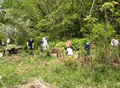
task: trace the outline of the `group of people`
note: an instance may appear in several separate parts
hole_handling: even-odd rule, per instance
[[[41,44],[42,48],[42,52],[45,52],[49,47],[49,45],[48,45],[46,37],[43,37],[42,42],[42,46]],[[34,47],[34,44],[33,37],[31,37],[29,41],[28,39],[27,46],[31,51]]]
[[[67,42],[67,47],[68,45],[66,52],[66,54],[71,55],[73,55],[73,50],[71,48],[71,44],[72,46],[70,39],[68,39]],[[86,42],[88,43],[85,43],[85,50],[87,51],[87,55],[91,54],[90,53],[90,44],[89,46],[90,42]]]
[[[42,41],[42,45],[40,46],[42,46],[42,50],[40,51],[45,52],[48,48],[49,50],[49,45],[48,45],[46,37],[43,37]],[[66,54],[71,55],[73,55],[73,50],[71,48],[71,43],[70,39],[68,39],[67,44],[68,48],[67,46]],[[27,46],[31,51],[34,47],[34,44],[33,37],[31,37],[29,41],[28,39]]]
[[[42,46],[42,50],[40,51],[45,52],[48,48],[49,50],[49,45],[48,45],[46,37],[43,37],[42,41],[42,45],[40,46]],[[73,51],[71,47],[72,45],[70,39],[67,40],[67,45],[66,54],[69,55],[73,55]],[[27,46],[31,51],[34,47],[34,44],[33,37],[31,37],[29,41],[28,39]],[[86,49],[87,49],[89,45],[85,44],[87,45]],[[89,49],[90,49],[90,48],[89,47]]]
[[[119,46],[119,41],[117,37],[117,36],[114,35],[113,37],[115,37],[111,40],[111,44],[114,48],[115,47]],[[85,45],[85,51],[86,49],[88,56],[90,53],[90,44],[89,46],[90,42],[87,42]]]
[[[73,51],[71,47],[72,45],[70,39],[67,40],[67,45],[66,54],[69,55],[73,55]],[[48,45],[46,37],[43,37],[42,42],[42,46],[41,44],[42,48],[42,52],[45,52],[48,48],[49,50],[49,45]],[[34,44],[33,37],[31,37],[29,41],[28,39],[27,46],[31,51],[34,47]],[[114,36],[115,38],[111,40],[111,44],[114,48],[115,47],[119,45],[119,39],[118,41],[117,36]],[[88,43],[85,43],[85,51],[86,49],[88,56],[90,53],[90,44],[89,46],[90,42],[86,42]]]

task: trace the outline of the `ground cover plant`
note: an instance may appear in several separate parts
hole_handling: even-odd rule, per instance
[[[16,55],[12,55],[8,58],[3,57],[3,58],[0,59],[0,70],[1,68],[0,74],[2,77],[0,80],[0,87],[2,88],[6,87],[9,88],[14,87],[12,88],[17,88],[18,85],[25,85],[28,81],[31,78],[35,78],[39,80],[40,78],[44,81],[42,82],[48,83],[55,87],[55,88],[59,87],[62,88],[66,88],[89,87],[99,87],[97,88],[104,87],[119,87],[120,85],[119,80],[120,82],[119,75],[120,77],[120,72],[119,68],[117,68],[111,65],[103,65],[102,63],[98,63],[94,61],[90,63],[90,61],[87,61],[83,63],[78,62],[78,61],[73,59],[73,57],[69,57],[67,56],[63,58],[57,58],[52,56],[48,56],[44,54],[39,52],[39,50],[35,50],[34,52],[35,52],[33,56],[32,56],[28,53],[23,53]]]

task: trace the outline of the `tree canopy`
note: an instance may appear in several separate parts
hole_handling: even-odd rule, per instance
[[[35,37],[37,42],[40,42],[41,38],[45,36],[49,37],[51,39],[49,40],[57,39],[75,38],[74,37],[80,38],[84,38],[89,37],[95,39],[95,35],[99,33],[103,30],[104,31],[108,31],[111,37],[114,34],[119,34],[120,29],[119,31],[120,26],[119,24],[120,20],[119,15],[120,14],[119,5],[120,1],[116,0],[115,1],[111,0],[3,0],[5,1],[1,1],[0,18],[0,26],[1,30],[0,31],[2,35],[9,37],[12,41],[13,42],[18,42],[16,43],[22,44],[31,36]]]

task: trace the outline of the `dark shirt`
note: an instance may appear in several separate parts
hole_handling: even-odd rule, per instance
[[[32,41],[30,40],[28,40],[28,46],[31,46],[31,48],[33,43],[34,43],[32,39]]]
[[[90,50],[90,46],[87,44],[85,44],[85,50]]]

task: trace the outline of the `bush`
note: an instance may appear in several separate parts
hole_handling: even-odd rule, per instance
[[[64,65],[68,68],[73,70],[77,70],[78,66],[78,65],[77,61],[73,60],[70,55],[69,58],[65,60],[64,61]]]
[[[114,29],[113,31],[114,27],[113,25],[109,25],[105,30],[105,24],[103,23],[96,23],[98,24],[93,26],[95,27],[92,29],[92,37],[94,41],[96,41],[100,40],[104,38],[105,39],[107,39],[107,41],[111,41],[109,36],[113,36],[115,34],[115,30]]]
[[[90,41],[90,39],[86,38],[79,39],[77,38],[73,38],[72,40],[71,38],[72,48],[74,50],[80,50],[82,46],[83,47],[84,47],[86,42]]]
[[[50,48],[55,47],[55,45],[60,41],[58,40],[50,42],[49,41],[49,46]]]
[[[27,50],[27,44],[25,44],[24,43],[23,50]]]
[[[64,47],[65,48],[67,44],[68,43],[60,42],[59,42],[54,46],[59,47]]]
[[[49,56],[50,58],[51,54],[51,53],[49,49],[46,51],[47,56]]]
[[[38,49],[38,47],[39,47],[37,43],[34,43],[34,49]]]

